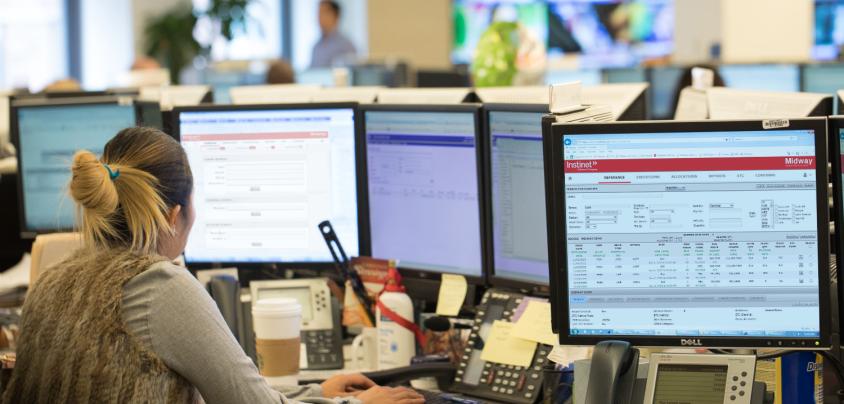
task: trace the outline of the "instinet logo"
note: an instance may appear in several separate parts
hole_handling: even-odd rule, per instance
[[[566,168],[571,169],[588,170],[592,169],[596,169],[598,162],[593,160],[594,161],[566,161]]]

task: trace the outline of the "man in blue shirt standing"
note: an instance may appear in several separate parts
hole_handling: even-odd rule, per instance
[[[354,60],[356,54],[356,50],[352,42],[338,31],[339,22],[341,10],[337,2],[330,0],[322,0],[319,4],[319,11],[318,18],[322,35],[318,42],[313,46],[311,68],[325,68],[345,64]]]

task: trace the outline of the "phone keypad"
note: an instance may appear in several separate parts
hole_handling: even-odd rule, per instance
[[[338,354],[337,350],[333,348],[338,344],[334,341],[337,337],[332,330],[311,330],[302,332],[302,340],[307,345],[308,369],[339,369],[343,367],[344,361],[342,354]]]
[[[547,361],[547,356],[551,347],[539,344],[530,365],[526,367],[485,362],[477,385],[460,385],[463,374],[458,372],[455,389],[468,395],[486,397],[502,401],[526,404],[535,402],[541,389],[543,367]],[[494,306],[502,307],[500,319],[511,321],[514,313],[523,300],[523,296],[519,294],[489,290],[484,296],[477,310],[477,317],[474,322],[470,339],[470,347],[465,350],[459,369],[466,368],[468,360],[472,357],[473,348],[482,349],[483,344],[478,334],[484,321],[487,310]]]

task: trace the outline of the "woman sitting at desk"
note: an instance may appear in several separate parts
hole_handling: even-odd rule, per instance
[[[157,129],[131,128],[123,130],[107,143],[100,159],[87,150],[75,153],[69,190],[79,208],[84,247],[66,260],[43,273],[31,289],[24,305],[16,367],[3,399],[4,403],[58,403],[62,402],[155,403],[289,403],[293,399],[312,402],[423,403],[422,397],[410,389],[380,387],[361,374],[337,376],[319,385],[291,388],[283,393],[271,389],[228,329],[215,303],[188,271],[170,262],[183,251],[194,220],[192,200],[193,179],[186,155],[179,143]]]

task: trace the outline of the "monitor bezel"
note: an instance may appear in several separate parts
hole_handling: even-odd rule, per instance
[[[571,335],[569,326],[566,263],[566,232],[564,215],[554,215],[554,226],[557,230],[552,234],[554,249],[548,253],[555,256],[557,279],[556,313],[560,342],[564,345],[592,345],[605,340],[623,340],[638,346],[663,347],[753,348],[800,349],[829,349],[831,345],[831,325],[830,274],[828,270],[819,270],[819,321],[820,335],[816,338],[785,338],[682,336],[642,336],[620,335],[603,336],[587,335]],[[587,124],[556,124],[543,133],[543,142],[552,149],[546,156],[546,176],[550,176],[555,185],[554,193],[547,195],[548,203],[553,204],[555,212],[565,212],[563,163],[562,134],[570,135],[591,134],[738,131],[763,130],[763,123],[768,120],[731,120],[727,121],[655,121],[631,123],[627,122]],[[815,131],[815,139],[817,196],[818,262],[819,268],[829,268],[829,239],[828,224],[829,220],[826,140],[827,124],[826,118],[788,119],[788,129],[803,129]]]
[[[496,112],[537,113],[542,115],[550,113],[548,104],[524,104],[502,103],[483,104],[482,114],[483,124],[483,136],[485,140],[483,150],[483,167],[485,214],[485,227],[488,233],[484,239],[486,244],[487,258],[487,279],[490,286],[513,289],[526,294],[546,296],[550,295],[550,279],[546,283],[505,276],[496,275],[494,220],[493,186],[492,158],[493,154],[492,131],[490,120],[491,113]],[[541,117],[536,123],[540,142],[542,138],[542,121]],[[545,199],[543,186],[543,202]]]
[[[358,104],[353,102],[339,102],[335,103],[305,103],[271,104],[205,105],[174,107],[172,111],[172,136],[181,144],[180,114],[186,112],[252,111],[293,110],[338,109],[352,109],[354,118],[355,166],[357,197],[358,233],[358,244],[359,250],[357,255],[366,256],[370,255],[370,246],[368,228],[364,223],[368,223],[368,200],[365,192],[364,169],[360,161],[366,162],[362,154],[364,150],[361,119],[362,115]],[[288,269],[319,270],[334,270],[336,264],[332,261],[294,262],[295,261],[284,262],[273,261],[261,262],[249,261],[245,262],[235,261],[186,261],[186,265],[192,269],[203,269],[234,266],[247,272],[241,272],[242,277],[258,270],[268,270],[272,271]],[[262,277],[256,274],[256,279]],[[267,276],[274,277],[275,273]]]
[[[476,155],[476,171],[478,191],[479,219],[479,238],[481,249],[481,272],[480,276],[470,275],[463,275],[469,283],[481,285],[486,283],[486,275],[488,267],[486,243],[485,212],[484,194],[483,159],[484,138],[483,121],[481,117],[481,104],[475,103],[463,103],[459,104],[365,104],[361,105],[362,136],[364,140],[363,161],[366,183],[364,189],[368,199],[368,159],[366,147],[366,123],[365,116],[368,111],[399,112],[435,112],[472,113],[475,121]],[[451,273],[403,266],[400,261],[397,268],[402,275],[410,279],[418,279],[440,281],[442,273]],[[371,215],[368,215],[366,224],[371,243]]]
[[[841,268],[844,263],[844,233],[844,189],[843,170],[841,147],[840,131],[844,130],[844,115],[828,116],[828,146],[829,160],[831,167],[830,179],[832,186],[833,211],[830,219],[833,224],[834,232],[831,236],[835,254],[835,260],[836,268]],[[838,327],[837,331],[840,335],[841,321],[844,316],[844,310],[840,307],[844,299],[844,284],[839,277],[837,284],[837,301],[831,302],[838,307]]]
[[[20,131],[18,119],[18,113],[21,108],[41,108],[71,106],[108,105],[124,105],[127,98],[131,100],[135,117],[134,116],[136,126],[141,126],[141,105],[137,100],[124,96],[102,95],[97,94],[96,96],[91,96],[72,98],[20,98],[10,100],[10,112],[9,116],[10,130],[10,141],[15,147],[17,176],[17,193],[19,217],[20,235],[21,239],[34,239],[37,235],[71,231],[76,231],[76,222],[71,228],[48,228],[38,229],[27,226],[26,219],[26,209],[24,193],[21,147],[20,146]],[[68,203],[74,203],[70,199]]]

